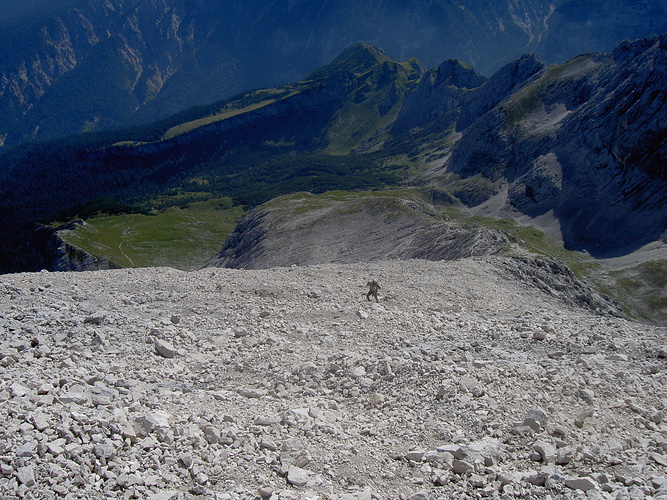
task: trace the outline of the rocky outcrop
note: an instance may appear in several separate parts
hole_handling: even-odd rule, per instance
[[[509,245],[509,239],[501,232],[484,227],[464,226],[444,220],[427,204],[412,197],[403,197],[392,194],[371,194],[359,196],[352,194],[337,198],[326,195],[318,197],[307,194],[299,194],[276,199],[254,210],[241,221],[225,243],[221,252],[208,262],[208,266],[252,269],[322,263],[350,263],[388,259],[404,259],[451,260],[461,258],[496,254]]]
[[[538,72],[544,68],[544,64],[534,55],[526,55],[504,66],[487,79],[472,68],[460,61],[450,60],[443,62],[438,68],[428,71],[421,79],[417,87],[406,96],[403,106],[393,126],[393,134],[404,133],[415,127],[428,127],[443,130],[453,127],[459,131],[465,129],[512,94]]]
[[[625,317],[620,307],[614,299],[601,293],[591,286],[579,280],[569,268],[557,260],[549,257],[515,257],[503,263],[507,272],[514,275],[540,290],[557,298],[568,305],[581,308],[589,309],[601,314],[609,314],[621,317]]]
[[[456,123],[456,129],[460,131],[465,129],[516,91],[544,68],[544,64],[535,55],[529,54],[522,57],[502,67],[495,73],[480,87],[474,91],[466,93],[462,106],[461,114]]]
[[[114,269],[120,269],[120,267],[110,260],[92,255],[70,244],[64,242],[58,232],[70,230],[77,224],[83,224],[83,220],[79,220],[54,228],[40,225],[35,231],[33,249],[39,250],[39,255],[35,256],[34,266],[40,269],[59,272],[68,271],[92,271]]]
[[[421,79],[417,88],[408,95],[393,126],[394,133],[398,134],[406,132],[415,127],[422,127],[436,120],[440,121],[439,126],[446,129],[448,125],[455,122],[458,116],[458,111],[470,90],[481,86],[487,79],[472,68],[457,60],[447,60],[435,69],[428,71]]]

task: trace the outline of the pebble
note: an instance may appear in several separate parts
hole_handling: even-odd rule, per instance
[[[287,475],[287,481],[291,484],[295,486],[305,486],[308,482],[309,477],[309,473],[305,470],[301,468],[291,465],[289,468]]]
[[[112,457],[115,453],[115,449],[113,445],[109,444],[96,444],[93,451],[98,458],[102,458],[107,459]]]
[[[542,441],[538,441],[533,445],[533,449],[539,454],[541,461],[548,463],[554,463],[556,456],[556,450],[554,446],[550,443]]]
[[[411,461],[420,462],[421,462],[424,457],[426,453],[426,451],[422,450],[412,450],[414,451],[409,451],[406,455],[406,459]]]
[[[280,423],[281,419],[280,415],[258,415],[254,420],[254,424],[262,426],[267,426],[276,425]]]
[[[267,395],[269,391],[262,389],[246,388],[238,389],[238,393],[242,396],[253,399],[258,399],[263,397]]]
[[[177,355],[177,351],[174,347],[170,342],[163,340],[159,339],[155,341],[155,349],[158,354],[166,358],[173,358]]]
[[[19,468],[17,472],[17,477],[19,482],[27,487],[31,487],[35,485],[35,479],[34,468],[31,466],[25,466]]]
[[[470,463],[466,461],[462,460],[453,460],[452,465],[452,469],[454,473],[460,475],[469,473],[474,471],[474,466]]]
[[[565,484],[566,486],[573,489],[586,491],[593,490],[597,489],[597,485],[594,480],[586,477],[577,477],[575,478],[565,478]]]

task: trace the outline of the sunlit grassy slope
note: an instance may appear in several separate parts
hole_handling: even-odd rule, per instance
[[[281,98],[289,97],[299,92],[297,91],[290,92],[286,94],[286,91],[282,89],[268,89],[261,92],[258,91],[254,94],[261,95],[269,95],[272,93],[277,95],[277,97],[250,104],[243,107],[236,107],[232,104],[219,112],[205,117],[179,124],[168,129],[162,137],[163,141],[192,131],[200,127],[204,126],[236,116],[256,110],[274,103]]]
[[[612,286],[610,291],[624,306],[627,312],[632,316],[667,325],[667,261],[649,261],[630,268],[610,273]]]
[[[197,269],[220,250],[225,239],[243,214],[243,210],[237,206],[232,206],[231,199],[224,198],[187,204],[184,208],[176,207],[167,208],[154,215],[135,214],[105,215],[89,218],[84,226],[79,226],[73,231],[64,231],[60,234],[66,242],[94,255],[104,257],[123,267],[169,266],[186,270]]]

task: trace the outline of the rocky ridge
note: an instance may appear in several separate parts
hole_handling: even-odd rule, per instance
[[[602,256],[629,246],[635,249],[658,239],[667,228],[667,174],[665,170],[665,94],[663,90],[667,76],[667,34],[643,40],[623,43],[610,54],[586,54],[570,60],[565,65],[544,68],[497,106],[474,122],[465,130],[445,161],[445,171],[466,178],[481,175],[494,184],[495,190],[485,199],[492,208],[488,213],[505,214],[516,212],[535,218],[551,213],[550,220],[558,220],[562,237],[569,248],[587,250],[593,255]]]
[[[466,226],[439,216],[434,206],[413,195],[400,196],[393,193],[377,193],[362,195],[336,193],[317,196],[307,193],[298,193],[294,195],[277,198],[257,208],[244,217],[226,240],[220,253],[210,259],[207,266],[253,269],[269,268],[277,266],[308,265],[326,263],[351,263],[393,259],[455,260],[459,258],[497,254],[510,245],[509,237],[499,230],[478,226]]]
[[[489,75],[504,64],[528,52],[534,52],[547,62],[562,62],[575,55],[596,50],[608,51],[624,39],[636,39],[665,32],[665,0],[648,0],[639,5],[632,0],[594,1],[581,5],[566,1],[537,0],[491,5],[469,0],[451,3],[429,0],[407,4],[393,0],[350,0],[322,5],[299,1],[280,3],[257,0],[235,4],[212,4],[203,0],[100,1],[82,0],[45,5],[3,26],[0,38],[6,50],[0,60],[0,148],[33,139],[43,140],[80,132],[148,122],[192,106],[216,101],[250,88],[277,85],[298,79],[330,60],[346,46],[363,41],[377,44],[397,59],[416,57],[432,68],[446,58],[459,58]]]
[[[65,242],[62,237],[61,231],[68,231],[85,222],[79,219],[67,224],[54,228],[46,226],[38,226],[35,230],[35,239],[42,243],[34,247],[45,253],[45,259],[53,264],[48,270],[57,272],[74,271],[92,271],[114,269],[121,268],[117,264],[107,259],[92,255],[76,247]]]
[[[399,260],[357,264],[278,268],[256,271],[209,268],[188,273],[168,268],[4,275],[0,283],[0,493],[8,498],[293,499],[586,498],[667,499],[667,444],[666,397],[667,331],[565,303],[549,275],[556,276],[546,264],[540,273],[515,273],[516,261],[488,256],[447,262]],[[371,276],[381,283],[380,303],[366,302],[364,284]]]

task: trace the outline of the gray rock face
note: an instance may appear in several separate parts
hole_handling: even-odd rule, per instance
[[[515,210],[534,217],[551,211],[560,222],[563,239],[570,247],[584,249],[598,256],[631,245],[635,248],[659,238],[667,226],[667,144],[664,140],[667,120],[667,99],[663,89],[667,87],[667,34],[641,41],[624,43],[609,55],[591,54],[578,57],[561,66],[544,69],[500,104],[470,125],[454,148],[446,169],[465,178],[480,173],[500,187],[495,193],[506,192],[505,214]]]
[[[562,167],[554,153],[536,157],[527,173],[520,176],[509,186],[508,195],[508,201],[512,206],[525,213],[536,214],[543,213],[552,207],[554,198],[560,196],[563,185]]]
[[[466,92],[460,116],[456,124],[457,130],[463,130],[496,106],[520,87],[525,84],[545,66],[535,55],[528,54],[504,66],[497,71],[480,87],[473,92]]]
[[[408,131],[414,127],[436,127],[444,130],[455,124],[457,130],[463,130],[501,102],[545,66],[533,55],[526,55],[515,61],[504,66],[487,79],[468,66],[458,61],[446,61],[437,68],[426,73],[415,90],[406,96],[405,101],[393,127],[393,131],[398,134]]]
[[[511,258],[507,264],[507,271],[517,276],[541,290],[558,298],[569,305],[591,309],[597,312],[619,316],[624,316],[618,305],[613,299],[598,292],[592,287],[578,280],[570,269],[566,266],[554,259],[545,257],[541,258],[523,258]]]
[[[273,200],[253,211],[241,221],[225,243],[221,252],[209,262],[207,266],[258,269],[277,266],[304,265],[319,263],[349,263],[393,258],[410,259],[445,260],[495,254],[509,244],[508,238],[501,232],[483,227],[465,226],[447,222],[436,216],[433,208],[423,202],[390,194],[369,195],[361,198],[351,195],[338,200],[324,195],[319,199],[309,194],[298,194]],[[307,205],[316,199],[323,204],[309,210]]]
[[[459,114],[459,110],[467,92],[480,86],[487,80],[473,69],[458,61],[450,60],[444,62],[437,68],[429,71],[421,79],[416,89],[407,96],[393,127],[394,133],[400,133],[408,131],[412,128],[422,126],[438,119],[441,128],[446,128],[448,124],[455,122]]]

